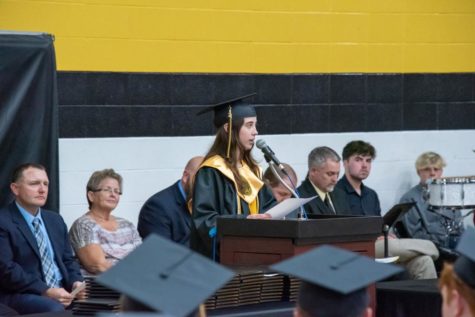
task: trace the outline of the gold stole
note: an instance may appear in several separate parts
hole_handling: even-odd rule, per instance
[[[238,187],[234,178],[232,171],[227,167],[223,158],[218,155],[214,155],[216,156],[211,157],[201,164],[201,167],[205,166],[213,168],[218,170],[226,177],[233,182],[237,195],[237,213],[242,215],[242,211],[240,199],[241,198],[249,205],[249,209],[251,214],[257,214],[259,210],[258,193],[264,184],[260,178],[254,174],[247,164],[243,162],[243,166],[240,168],[238,170],[241,175],[247,182],[249,186],[244,189],[244,193],[238,190]],[[260,168],[258,173],[261,174]]]

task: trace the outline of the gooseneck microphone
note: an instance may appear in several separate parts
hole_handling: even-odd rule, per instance
[[[263,153],[265,158],[268,163],[271,161],[276,164],[279,168],[280,170],[284,170],[284,166],[281,163],[277,158],[274,153],[264,140],[260,139],[256,141],[256,147],[260,149]]]

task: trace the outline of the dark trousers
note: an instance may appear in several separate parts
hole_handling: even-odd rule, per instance
[[[0,316],[17,316],[18,314],[17,312],[4,305],[0,304]]]
[[[51,312],[64,311],[64,306],[58,301],[45,296],[38,295],[34,294],[10,294],[0,298],[0,301],[5,305],[13,309],[22,315],[25,314],[29,314]]]

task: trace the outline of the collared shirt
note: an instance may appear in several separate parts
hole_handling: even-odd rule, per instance
[[[37,217],[40,221],[40,229],[44,237],[45,237],[47,250],[51,257],[53,264],[53,269],[55,276],[58,281],[62,281],[63,277],[58,267],[55,259],[52,245],[41,215],[41,208],[39,208],[36,216],[34,216],[25,209],[19,204],[15,201],[16,204],[21,214],[27,223],[30,229],[35,237],[35,232],[33,224],[33,220]]]
[[[182,181],[180,181],[182,180],[178,181],[178,187],[181,194],[184,200],[185,202],[186,200],[186,195],[185,191],[183,187]]]
[[[377,194],[375,191],[361,183],[361,195],[357,192],[349,182],[345,175],[338,181],[336,186],[345,192],[350,205],[351,214],[355,215],[364,216],[381,216],[381,209],[379,199]]]
[[[322,202],[325,202],[325,198],[328,197],[328,199],[333,208],[333,210],[335,210],[334,205],[328,192],[324,192],[317,187],[310,179],[309,177],[308,179],[314,188]]]

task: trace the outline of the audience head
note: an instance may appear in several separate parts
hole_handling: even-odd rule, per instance
[[[34,163],[24,163],[15,168],[12,174],[10,188],[15,197],[16,202],[32,214],[36,214],[38,208],[44,206],[48,197],[48,192],[49,180],[44,166]]]
[[[368,291],[368,285],[402,271],[400,267],[387,264],[381,264],[368,257],[349,251],[334,247],[325,245],[271,266],[273,270],[294,276],[302,281],[294,314],[297,317],[353,317],[372,316]]]
[[[365,288],[355,291],[349,294],[344,294],[316,286],[314,284],[303,282],[300,286],[298,303],[295,309],[294,317],[368,317],[373,316],[372,310],[369,306],[370,302],[370,297],[367,289]]]
[[[92,174],[87,184],[86,189],[88,204],[90,209],[95,207],[111,211],[116,208],[122,194],[122,177],[112,169],[103,169],[105,170],[96,171]]]
[[[202,303],[234,277],[234,272],[187,248],[155,234],[150,234],[140,246],[106,272],[97,277],[97,282],[124,295],[122,302],[123,310],[136,311],[157,311],[178,317],[187,316],[195,311]]]
[[[188,196],[192,187],[194,177],[198,169],[203,161],[203,156],[195,156],[188,161],[185,167],[182,175],[181,182],[187,196]]]
[[[439,286],[441,290],[443,300],[442,305],[442,317],[468,316],[472,317],[475,316],[475,249],[474,245],[475,237],[475,229],[471,228],[467,228],[457,247],[457,251],[462,255],[452,264],[445,263],[439,282]]]
[[[376,150],[370,143],[359,140],[349,142],[344,148],[342,154],[346,177],[350,180],[360,182],[367,178],[371,172],[371,168],[372,162],[376,156]]]
[[[323,147],[317,147],[310,152],[308,158],[308,176],[311,182],[323,192],[332,192],[338,180],[340,169],[340,165],[341,157],[332,149],[323,145]]]
[[[440,178],[443,172],[443,168],[447,165],[446,164],[445,160],[438,154],[434,152],[425,152],[418,157],[415,164],[416,170],[420,178],[420,183],[424,185],[429,179]]]
[[[281,183],[274,173],[270,166],[268,167],[264,173],[263,176],[264,181],[271,190],[278,203],[288,198],[292,197],[292,193]],[[285,163],[281,163],[284,167],[285,171],[287,172],[288,176],[283,173],[279,168],[274,165],[275,169],[277,173],[285,182],[290,188],[294,188],[297,183],[297,175],[293,169],[290,165]]]

